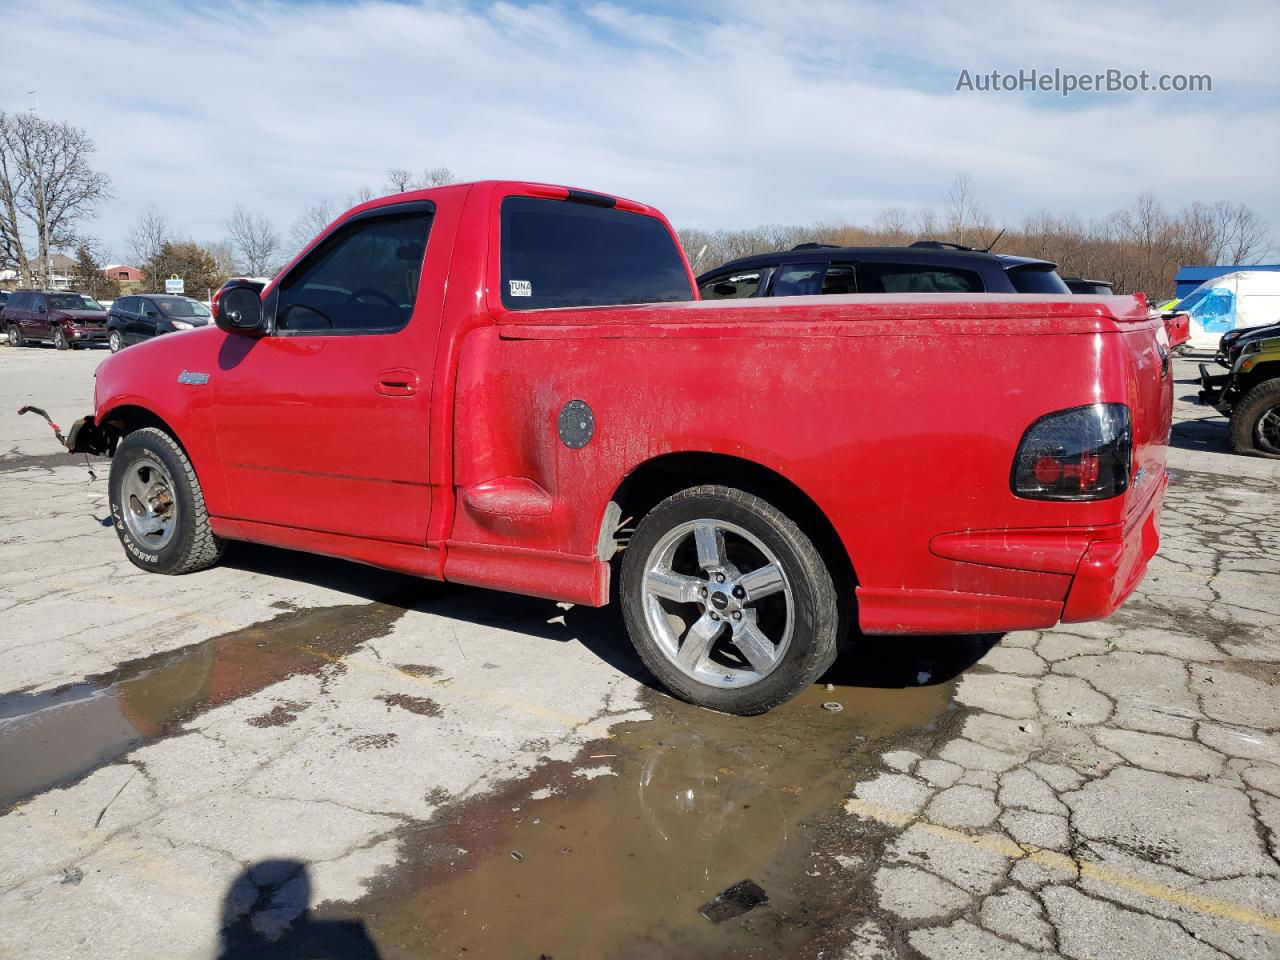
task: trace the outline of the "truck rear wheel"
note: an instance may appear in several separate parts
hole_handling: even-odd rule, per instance
[[[642,519],[624,554],[620,589],[624,616],[631,639],[644,663],[667,688],[684,700],[722,712],[746,715],[760,714],[790,699],[816,680],[836,658],[839,621],[836,591],[830,573],[810,538],[788,516],[757,496],[726,486],[701,486],[679,492],[660,503]]]
[[[1280,459],[1280,377],[1262,382],[1251,389],[1233,408],[1229,424],[1230,439],[1233,448],[1237,453]]]
[[[116,531],[129,559],[139,568],[155,573],[176,575],[197,571],[215,564],[223,552],[224,542],[213,534],[198,479],[185,452],[170,435],[157,428],[143,428],[128,434],[119,445],[112,459],[108,488],[110,508]]]

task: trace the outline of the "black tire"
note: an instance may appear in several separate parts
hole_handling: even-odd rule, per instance
[[[143,570],[159,574],[180,575],[204,569],[216,563],[223,553],[225,542],[213,534],[199,481],[187,455],[170,435],[158,428],[143,428],[128,434],[120,443],[112,459],[108,488],[110,508],[116,531],[130,561]],[[169,541],[159,548],[141,540],[131,532],[125,520],[121,492],[127,475],[139,462],[156,460],[172,480],[172,496],[177,509],[176,526]]]
[[[22,347],[25,343],[25,339],[19,327],[14,324],[10,324],[6,331],[9,344],[14,347]]]
[[[64,330],[60,326],[54,328],[53,335],[53,343],[57,350],[64,351],[68,349],[70,345],[68,341]]]
[[[1229,423],[1229,432],[1232,448],[1238,453],[1280,460],[1280,438],[1268,424],[1262,424],[1264,416],[1280,419],[1280,377],[1257,384],[1233,407]]]
[[[125,345],[122,335],[117,329],[112,329],[108,335],[108,345],[111,352],[116,353],[123,349]]]
[[[722,712],[743,715],[759,715],[793,698],[825,672],[836,659],[840,626],[838,598],[831,573],[811,539],[795,522],[767,501],[739,489],[715,484],[686,489],[662,501],[642,519],[624,554],[619,589],[626,626],[636,650],[649,670],[675,695],[691,703]],[[649,557],[670,532],[681,526],[700,519],[727,522],[747,531],[770,550],[791,587],[793,630],[785,651],[777,665],[753,683],[739,687],[720,687],[700,682],[676,666],[654,636],[645,615],[644,585]]]

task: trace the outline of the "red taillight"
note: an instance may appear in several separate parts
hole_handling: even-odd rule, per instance
[[[1037,460],[1034,467],[1034,474],[1037,482],[1046,487],[1055,484],[1061,479],[1063,471],[1062,463],[1051,457],[1045,456]]]
[[[1118,495],[1128,489],[1131,449],[1131,423],[1128,407],[1122,404],[1094,404],[1057,412],[1040,418],[1024,434],[1015,457],[1011,478],[1011,490],[1020,497],[1048,500],[1096,500]]]

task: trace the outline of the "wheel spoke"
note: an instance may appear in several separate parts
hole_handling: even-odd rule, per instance
[[[738,583],[746,592],[745,601],[750,602],[758,600],[783,590],[784,582],[780,568],[775,564],[771,563],[740,576]]]
[[[676,662],[688,671],[692,671],[704,658],[724,626],[724,621],[712,621],[709,616],[705,614],[690,627],[676,657]]]
[[[659,569],[650,571],[646,578],[646,588],[652,593],[662,598],[681,603],[695,603],[700,597],[700,592],[704,586],[704,582],[696,578],[678,574],[672,571]]]
[[[695,540],[699,565],[703,570],[722,570],[725,565],[725,552],[723,534],[720,528],[709,522],[703,522],[696,525],[694,529]]]
[[[777,654],[775,646],[760,630],[754,622],[746,621],[733,637],[733,642],[755,671],[761,673],[768,671],[772,666]]]

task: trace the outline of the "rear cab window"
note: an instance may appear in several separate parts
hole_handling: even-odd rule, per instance
[[[657,303],[693,300],[695,294],[674,238],[661,220],[640,213],[566,200],[513,196],[504,198],[501,207],[500,275],[502,305],[511,310]]]

